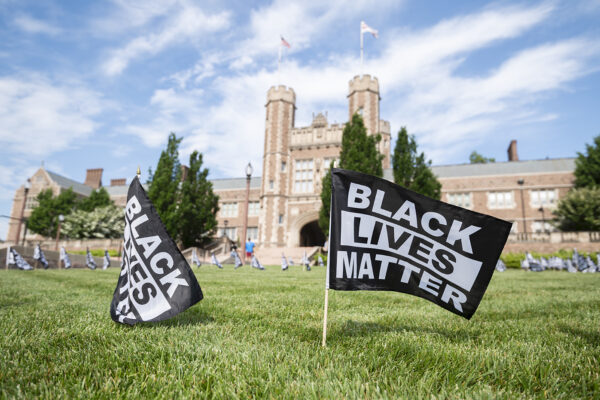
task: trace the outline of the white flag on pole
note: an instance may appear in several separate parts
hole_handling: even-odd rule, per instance
[[[361,21],[361,34],[367,33],[371,33],[375,38],[378,38],[378,30],[374,29],[369,26],[363,21]]]

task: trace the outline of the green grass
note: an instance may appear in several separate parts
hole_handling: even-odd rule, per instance
[[[273,266],[262,272],[248,268],[219,270],[207,265],[195,270],[206,299],[172,320],[129,327],[116,324],[109,317],[109,306],[119,270],[72,270],[0,271],[0,395],[4,398],[306,398],[460,398],[600,398],[600,274],[571,274],[564,272],[527,273],[519,270],[496,273],[475,316],[469,322],[424,300],[399,293],[377,292],[330,292],[328,347],[321,347],[325,271],[321,267],[302,273],[297,266],[285,273]]]

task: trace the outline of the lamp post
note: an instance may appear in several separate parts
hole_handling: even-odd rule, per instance
[[[227,236],[227,232],[228,220],[224,220],[224,227],[222,235],[223,237]]]
[[[245,246],[247,233],[248,217],[248,210],[249,196],[251,176],[253,171],[253,167],[249,161],[245,169],[246,177],[246,187],[245,208],[244,206],[245,211],[244,215],[242,235],[242,245],[244,249],[242,252],[242,260],[245,264],[245,255],[246,257]]]
[[[59,239],[60,235],[61,225],[64,220],[64,217],[61,213],[58,217],[58,225],[56,238],[55,247],[55,251],[59,250],[58,249]]]
[[[520,188],[520,192],[522,207],[523,229],[524,227],[525,240],[527,240],[528,233],[527,232],[526,220],[525,207],[523,189],[524,179],[520,178],[517,182],[519,184]]]
[[[544,233],[547,233],[546,229],[546,225],[545,214],[543,206],[539,206],[541,207],[537,210],[540,211],[542,214],[542,221],[543,225],[542,230]]]
[[[24,218],[24,213],[26,205],[27,200],[27,196],[31,186],[30,179],[27,179],[26,183],[24,185],[24,191],[23,202],[20,215],[17,232],[17,233],[15,242],[18,246],[20,237],[21,232],[22,222]]]

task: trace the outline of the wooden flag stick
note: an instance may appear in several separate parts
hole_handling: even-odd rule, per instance
[[[329,290],[327,287],[325,290],[324,314],[323,331],[322,347],[326,347],[327,326],[328,310],[328,294]]]

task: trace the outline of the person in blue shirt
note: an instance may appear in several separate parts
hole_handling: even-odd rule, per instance
[[[252,238],[248,238],[246,243],[245,246],[246,255],[246,259],[250,259],[251,258],[254,251],[255,243],[250,239]]]

